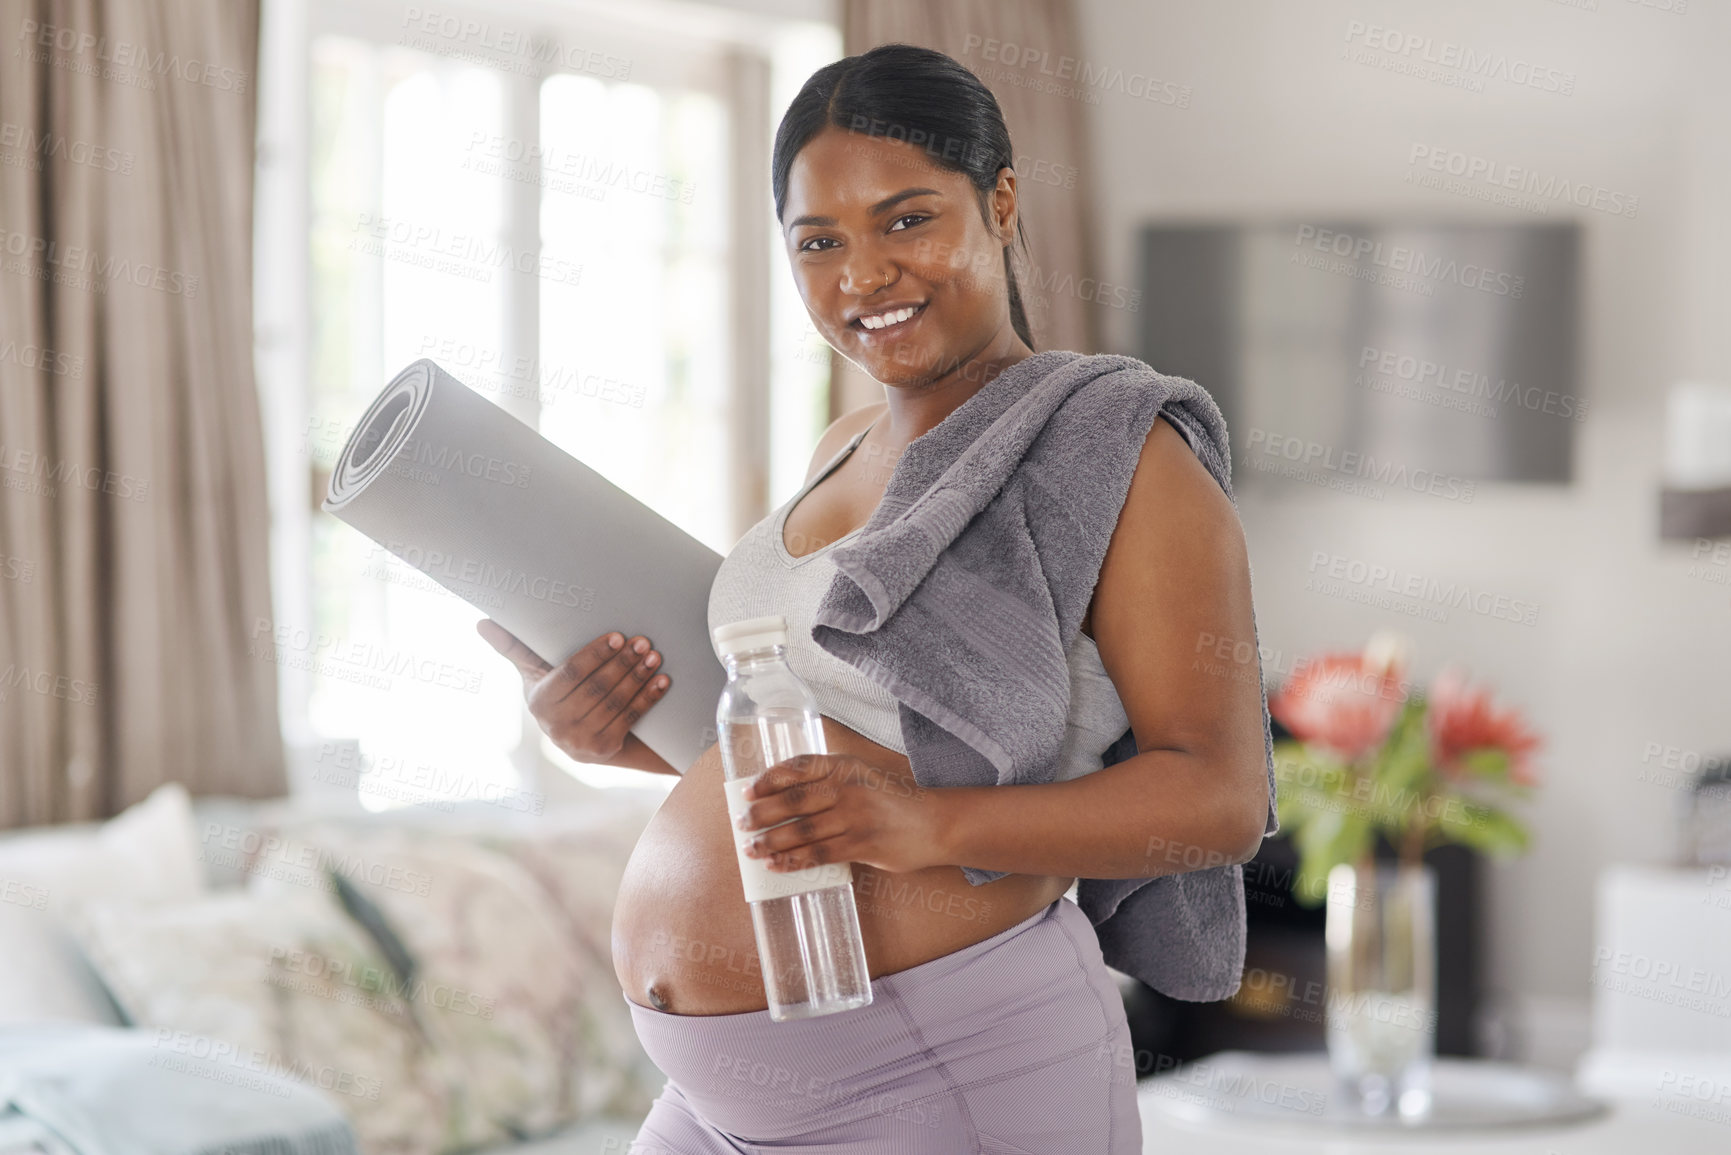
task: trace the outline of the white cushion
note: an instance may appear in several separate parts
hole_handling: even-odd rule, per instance
[[[167,784],[108,822],[30,829],[0,837],[0,969],[0,1025],[31,1022],[72,1021],[119,1025],[122,1020],[69,930],[68,923],[86,903],[97,900],[120,900],[142,905],[189,901],[206,892],[197,854],[195,828],[188,793],[179,784]]]

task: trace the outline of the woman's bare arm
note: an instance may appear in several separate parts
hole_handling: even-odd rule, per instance
[[[1261,843],[1269,804],[1262,708],[1255,651],[1245,663],[1219,659],[1220,643],[1254,643],[1250,577],[1241,524],[1228,498],[1172,425],[1157,418],[1144,447],[1099,577],[1093,604],[1093,636],[1131,722],[1139,753],[1133,758],[1065,783],[933,791],[945,813],[945,861],[982,869],[1081,877],[1146,877],[1249,860]]]

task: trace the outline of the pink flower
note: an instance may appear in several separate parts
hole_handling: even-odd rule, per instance
[[[1510,758],[1510,780],[1526,787],[1539,783],[1529,755],[1542,743],[1513,708],[1499,710],[1492,706],[1489,691],[1470,686],[1463,672],[1451,666],[1439,672],[1428,693],[1427,727],[1431,740],[1433,760],[1444,772],[1457,777],[1467,773],[1461,759],[1473,750],[1491,749],[1505,751]]]
[[[1333,653],[1314,658],[1297,670],[1268,702],[1271,714],[1304,743],[1328,749],[1350,763],[1379,749],[1387,737],[1404,697],[1400,684],[1402,669],[1400,662],[1355,653]]]

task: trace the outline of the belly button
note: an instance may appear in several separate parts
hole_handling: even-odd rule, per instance
[[[647,997],[651,1005],[658,1010],[665,1011],[669,1009],[670,1003],[663,993],[660,981],[650,983],[646,991]]]

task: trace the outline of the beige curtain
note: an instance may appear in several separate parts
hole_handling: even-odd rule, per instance
[[[1100,351],[1099,303],[1087,299],[1087,278],[1095,276],[1094,238],[1089,225],[1093,170],[1086,155],[1087,106],[1075,91],[1074,64],[1067,65],[1057,86],[1073,91],[1044,91],[1038,83],[1059,69],[1058,61],[1080,59],[1077,22],[1071,0],[843,0],[843,54],[857,55],[886,42],[910,43],[944,52],[977,74],[994,95],[1003,111],[1015,151],[1020,209],[1033,267],[1013,248],[1017,278],[1037,350],[1068,349],[1089,353]],[[838,354],[832,354],[831,417],[883,398],[883,387]]]
[[[171,779],[196,792],[267,796],[286,790],[273,666],[248,655],[248,634],[270,617],[265,466],[252,364],[251,209],[259,9],[257,0],[0,0],[5,57],[0,63],[0,272],[0,827],[95,819],[117,812]]]

